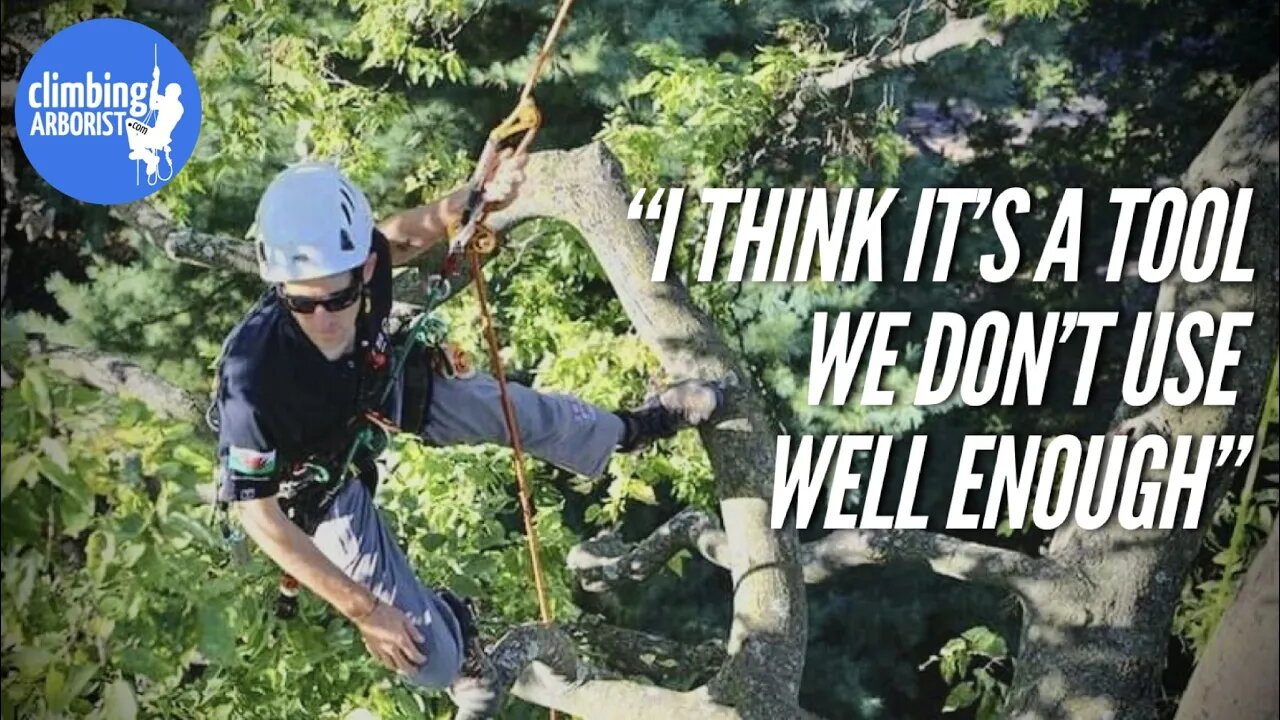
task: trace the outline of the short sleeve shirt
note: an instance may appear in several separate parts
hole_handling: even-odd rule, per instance
[[[349,427],[359,408],[360,393],[387,371],[390,349],[388,322],[393,296],[389,246],[384,236],[375,230],[371,248],[377,257],[376,269],[362,296],[354,351],[330,362],[308,338],[273,289],[264,294],[226,339],[219,368],[215,403],[218,420],[219,499],[228,502],[273,497],[294,469],[318,454],[344,452],[351,439]]]

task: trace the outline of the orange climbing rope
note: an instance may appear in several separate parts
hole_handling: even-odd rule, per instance
[[[539,52],[513,112],[490,133],[472,178],[471,192],[460,223],[451,234],[450,249],[445,263],[454,264],[459,253],[465,251],[469,256],[471,272],[494,374],[498,382],[505,423],[511,441],[519,495],[541,620],[547,624],[553,619],[547,596],[538,537],[534,523],[532,503],[525,468],[523,449],[518,424],[510,398],[493,319],[489,306],[480,255],[496,248],[496,236],[485,224],[489,211],[483,201],[483,187],[496,169],[502,145],[521,132],[525,133],[513,155],[517,156],[526,151],[541,124],[541,116],[532,98],[532,93],[557,38],[561,31],[574,0],[562,0],[548,36]]]

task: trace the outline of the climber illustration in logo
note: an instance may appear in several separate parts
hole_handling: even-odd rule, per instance
[[[160,72],[156,50],[153,46],[153,69],[150,93],[150,111],[143,120],[130,119],[125,123],[130,151],[129,158],[137,162],[145,162],[147,183],[154,186],[158,181],[167,181],[172,177],[173,167],[170,154],[173,130],[184,113],[183,105],[180,100],[181,88],[177,82],[169,82],[162,96],[159,92]],[[160,173],[160,161],[158,153],[162,149],[164,153],[169,173],[163,177]]]

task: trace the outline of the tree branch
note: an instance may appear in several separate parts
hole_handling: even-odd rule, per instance
[[[637,332],[672,378],[744,379],[728,393],[727,405],[716,422],[699,430],[716,478],[720,512],[732,551],[728,554],[735,588],[733,622],[727,647],[735,680],[721,685],[736,696],[721,700],[736,707],[759,705],[778,698],[797,699],[806,645],[807,615],[802,580],[796,558],[799,546],[794,530],[774,531],[769,525],[776,433],[763,402],[715,323],[693,302],[686,287],[673,276],[658,282],[650,281],[658,244],[646,225],[627,220],[632,193],[617,158],[600,142],[565,152],[545,151],[530,158],[519,200],[506,213],[557,218],[576,228],[600,263]]]
[[[111,214],[137,231],[147,240],[164,251],[168,256],[176,261],[212,268],[249,273],[257,273],[257,264],[252,245],[244,240],[228,236],[200,232],[176,224],[148,200],[143,199],[129,204],[112,207]]]
[[[1234,196],[1239,188],[1253,188],[1252,205],[1246,223],[1239,267],[1253,269],[1252,282],[1225,282],[1216,275],[1200,282],[1189,282],[1176,271],[1161,284],[1155,312],[1172,312],[1180,319],[1194,311],[1207,311],[1216,318],[1227,312],[1253,312],[1254,321],[1232,346],[1242,348],[1238,364],[1227,377],[1226,389],[1239,393],[1233,405],[1209,406],[1196,403],[1177,408],[1160,397],[1140,412],[1122,403],[1114,410],[1112,427],[1133,437],[1155,431],[1170,439],[1187,436],[1252,434],[1259,420],[1278,333],[1274,320],[1280,300],[1276,279],[1280,272],[1280,254],[1277,243],[1280,230],[1274,203],[1280,181],[1280,124],[1275,117],[1280,95],[1277,85],[1280,67],[1275,66],[1243,94],[1181,178],[1181,187],[1190,198],[1210,187],[1222,188]],[[1181,553],[1180,563],[1190,562],[1210,524],[1208,520],[1226,494],[1235,468],[1215,465],[1201,508],[1201,515],[1194,531],[1158,529],[1140,533],[1156,547]],[[1122,528],[1114,520],[1097,530],[1083,530],[1071,522],[1054,534],[1047,554],[1058,558],[1106,556],[1133,543],[1139,533]],[[1180,355],[1174,355],[1167,370],[1168,377],[1186,378],[1187,372]],[[1167,481],[1168,469],[1144,473],[1143,480]],[[1212,339],[1197,340],[1197,352],[1212,352]]]
[[[716,565],[725,568],[729,567],[727,540],[717,520],[704,512],[688,509],[677,514],[640,542],[627,544],[612,533],[603,533],[592,539],[575,545],[568,554],[567,564],[587,592],[603,592],[623,581],[640,582],[659,570],[674,554],[685,548],[697,549],[704,558]]]
[[[1013,551],[922,530],[839,530],[801,547],[799,555],[806,584],[822,583],[846,568],[895,562],[925,562],[941,576],[1019,590],[1028,581],[1050,579],[1056,569],[1052,563]],[[663,567],[670,557],[683,549],[696,549],[706,560],[722,568],[730,568],[728,539],[714,516],[688,508],[678,513],[647,537],[636,543],[626,543],[608,532],[572,547],[567,565],[587,592],[602,592],[626,582],[641,582]]]
[[[839,89],[877,73],[925,63],[945,51],[959,47],[967,47],[984,41],[996,46],[1004,41],[1003,28],[989,26],[990,17],[984,14],[970,18],[949,20],[935,33],[921,40],[902,46],[882,55],[865,55],[814,78],[814,85],[825,92]]]
[[[655,708],[660,708],[663,715],[671,717],[692,717],[731,720],[739,717],[737,712],[712,701],[704,689],[680,692],[630,681],[607,678],[598,668],[580,659],[571,639],[558,627],[541,625],[522,625],[510,630],[489,653],[504,684],[510,687],[513,694],[529,702],[577,716],[602,720],[624,720],[651,718]]]
[[[878,73],[926,63],[941,53],[955,48],[971,46],[984,41],[994,45],[1002,44],[1004,37],[1004,27],[989,27],[990,17],[984,14],[972,18],[950,19],[935,33],[921,40],[898,47],[882,55],[875,54],[875,50],[807,81],[796,93],[789,107],[781,116],[782,125],[792,125],[811,101],[818,95],[840,89]]]
[[[701,684],[711,677],[726,658],[723,642],[712,641],[691,645],[660,636],[587,620],[565,626],[565,631],[573,640],[582,653],[599,659],[610,668],[626,675],[644,677],[664,687],[681,686],[688,689]]]
[[[843,569],[857,566],[904,562],[925,562],[939,575],[1001,587],[1016,588],[1023,580],[1041,577],[1049,571],[1048,563],[1021,553],[922,530],[857,530],[837,530],[821,539],[803,546],[801,555],[806,583],[821,583]]]
[[[51,368],[72,378],[109,393],[137,398],[154,412],[171,418],[189,421],[202,428],[203,403],[195,397],[165,380],[145,370],[127,358],[71,346],[48,342],[42,338],[33,338],[29,343],[30,352],[47,360]]]

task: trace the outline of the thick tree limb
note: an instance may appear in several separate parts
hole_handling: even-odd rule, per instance
[[[212,268],[251,273],[257,273],[257,264],[252,245],[245,240],[228,236],[200,232],[177,224],[159,210],[148,200],[143,199],[129,204],[112,207],[111,214],[141,234],[150,242],[165,251],[167,255],[176,261]]]
[[[732,709],[713,703],[705,691],[679,692],[625,680],[609,679],[596,667],[580,659],[571,639],[557,626],[523,625],[512,629],[493,647],[489,654],[504,682],[510,686],[513,694],[529,702],[593,720],[623,720],[651,718],[656,707],[665,716],[734,719],[740,716]]]
[[[1045,556],[1059,566],[1074,570],[1080,581],[1047,584],[1026,603],[1020,649],[1005,715],[1020,718],[1097,717],[1138,718],[1154,716],[1172,617],[1188,570],[1201,546],[1210,518],[1229,487],[1234,467],[1213,467],[1195,529],[1183,529],[1181,516],[1173,529],[1128,530],[1115,521],[1088,531],[1071,522],[1055,533]],[[1207,187],[1224,188],[1234,198],[1237,187],[1253,188],[1252,204],[1244,232],[1239,267],[1254,269],[1252,282],[1222,282],[1217,276],[1192,284],[1176,272],[1162,284],[1156,311],[1171,311],[1178,318],[1200,309],[1216,316],[1229,311],[1254,313],[1252,326],[1233,338],[1233,348],[1240,349],[1239,362],[1227,376],[1224,389],[1238,392],[1234,406],[1208,406],[1197,402],[1178,408],[1158,400],[1145,408],[1118,407],[1114,419],[1135,434],[1155,431],[1167,437],[1253,434],[1277,341],[1277,277],[1280,273],[1280,230],[1276,202],[1280,179],[1279,72],[1274,68],[1244,93],[1184,175],[1182,185],[1189,198]],[[1163,488],[1170,472],[1148,468],[1139,479],[1145,487]],[[1176,354],[1165,372],[1182,382],[1188,373]],[[1194,342],[1201,357],[1212,354],[1213,337]]]
[[[730,393],[721,421],[700,431],[717,479],[717,494],[730,548],[729,557],[735,586],[733,623],[727,648],[732,661],[714,685],[730,705],[745,707],[798,696],[806,642],[807,619],[802,580],[796,560],[799,544],[793,529],[774,531],[769,523],[776,432],[750,382],[743,382]],[[615,156],[600,143],[570,151],[537,153],[525,168],[529,179],[511,212],[558,218],[578,229],[601,264],[638,334],[655,353],[670,377],[747,378],[737,358],[711,319],[691,301],[687,288],[672,276],[660,282],[651,281],[658,243],[645,225],[627,220],[632,193]]]
[[[1280,671],[1280,657],[1275,640],[1280,631],[1280,525],[1273,523],[1267,542],[1254,558],[1233,602],[1228,606],[1201,657],[1181,698],[1175,720],[1212,720],[1225,717],[1248,718],[1274,718],[1280,716],[1280,699],[1277,694],[1275,679]]]
[[[817,77],[814,82],[817,88],[826,91],[839,89],[877,73],[925,63],[947,50],[974,45],[982,41],[998,46],[1004,39],[1003,28],[991,26],[991,18],[985,14],[974,17],[949,20],[935,33],[918,41],[904,45],[882,55],[859,57]]]
[[[742,720],[746,718],[794,718],[798,720],[820,720],[794,704],[794,699],[770,699],[758,706],[731,706],[724,703],[708,687],[682,692],[611,677],[606,671],[580,658],[569,634],[555,626],[532,624],[512,628],[489,652],[503,682],[508,684],[513,694],[529,702],[590,720],[647,720],[656,716],[676,718],[710,718],[714,720]],[[584,629],[600,642],[599,626]]]
[[[626,675],[644,677],[664,687],[682,686],[687,689],[705,682],[725,660],[724,643],[714,641],[691,645],[653,634],[630,630],[598,622],[587,621],[565,626],[565,630],[583,654],[599,659],[610,668]]]
[[[725,568],[729,567],[727,540],[718,520],[703,512],[687,509],[674,516],[643,540],[633,544],[626,543],[611,533],[605,533],[574,546],[569,553],[567,561],[582,587],[589,592],[603,592],[625,580],[639,583],[663,567],[673,555],[686,548],[697,549],[704,558],[716,565]]]
[[[50,367],[74,379],[106,392],[138,399],[154,412],[175,419],[190,421],[202,427],[203,404],[200,400],[165,380],[145,370],[127,358],[45,341],[41,339],[33,339],[29,345],[30,352],[47,360]]]
[[[1016,587],[1025,580],[1039,577],[1048,572],[1047,563],[1021,553],[922,530],[836,530],[820,540],[803,545],[801,555],[806,583],[821,583],[843,569],[856,566],[904,562],[928,564],[936,573],[953,578],[1001,587]]]
[[[799,555],[806,584],[825,582],[844,568],[902,562],[924,562],[939,574],[967,581],[1020,590],[1033,583],[1049,580],[1060,572],[1052,563],[1016,552],[922,530],[840,530],[801,547]],[[576,545],[569,553],[568,564],[583,588],[590,592],[602,592],[627,582],[641,582],[663,567],[672,555],[684,549],[696,549],[708,562],[728,569],[728,539],[715,517],[689,508],[674,516],[647,537],[637,543],[627,543],[608,533]]]

